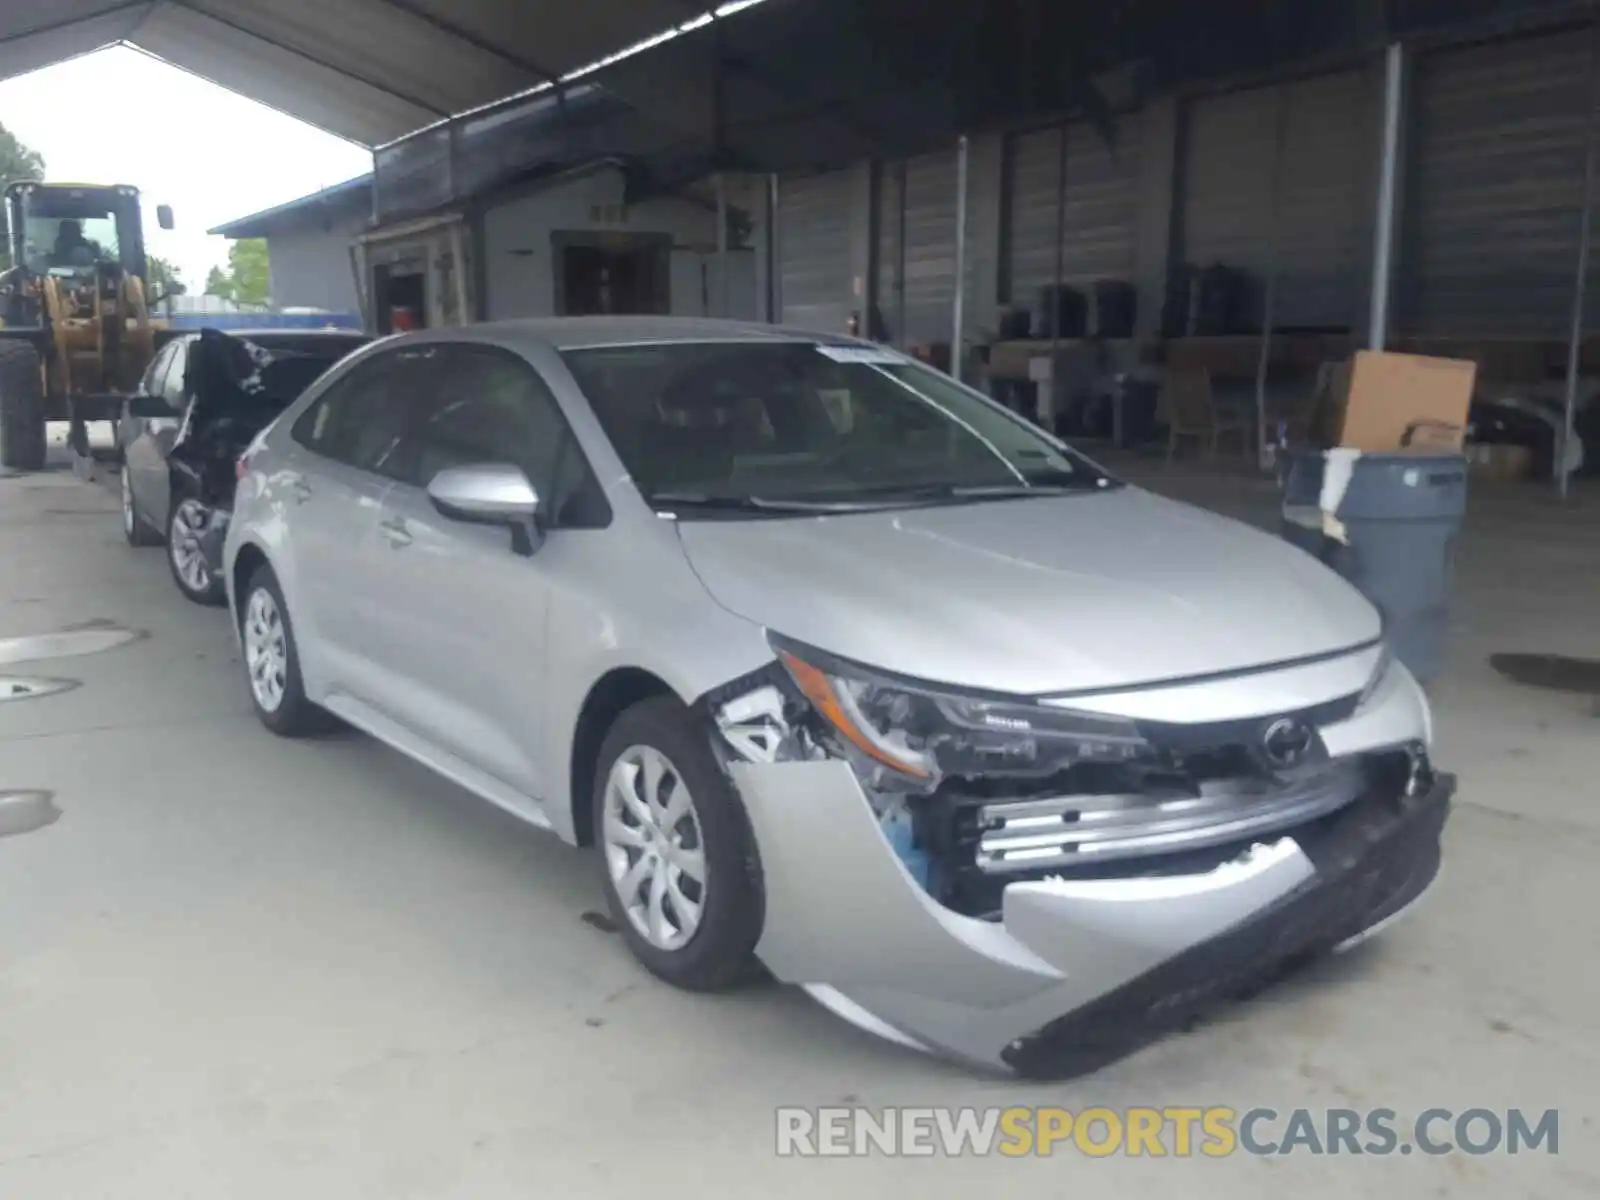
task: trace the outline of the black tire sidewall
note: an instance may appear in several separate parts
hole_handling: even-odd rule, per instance
[[[657,697],[635,704],[620,715],[604,739],[598,760],[592,803],[597,856],[610,914],[631,951],[650,972],[675,986],[698,991],[725,990],[751,978],[757,969],[754,953],[764,922],[764,896],[759,859],[744,804],[712,754],[706,732],[697,728],[692,712],[674,697]],[[677,951],[664,951],[652,946],[633,927],[611,878],[604,847],[604,798],[609,770],[624,751],[637,744],[652,747],[669,759],[692,794],[704,847],[707,874],[701,924],[689,942]]]
[[[45,403],[38,352],[30,343],[0,337],[0,467],[23,471],[37,471],[44,467],[47,454]]]

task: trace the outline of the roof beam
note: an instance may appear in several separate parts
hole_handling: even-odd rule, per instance
[[[488,39],[450,20],[439,16],[411,0],[379,0],[384,4],[408,15],[482,52],[495,56],[505,63],[536,75],[553,84],[559,82],[557,74],[543,66],[494,44]]]
[[[450,114],[437,104],[387,85],[349,68],[336,64],[295,46],[290,45],[265,35],[259,31],[220,15],[191,0],[165,0],[174,6],[221,25],[238,33],[349,79],[440,118],[447,118]]]
[[[150,9],[154,7],[155,0],[127,0],[96,12],[55,22],[48,22],[36,27],[0,37],[0,45],[8,44],[94,22],[125,12],[132,12],[139,9]]]

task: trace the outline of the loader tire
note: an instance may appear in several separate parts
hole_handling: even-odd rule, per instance
[[[44,468],[46,456],[46,415],[39,357],[34,347],[28,342],[0,338],[0,468],[22,471],[37,471]]]

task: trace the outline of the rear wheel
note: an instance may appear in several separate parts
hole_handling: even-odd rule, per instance
[[[223,580],[211,569],[202,546],[202,540],[214,518],[214,512],[192,496],[172,506],[167,529],[167,559],[175,582],[180,592],[192,602],[208,606],[219,606],[226,600]]]
[[[32,344],[20,340],[0,338],[0,467],[23,471],[36,471],[44,468],[46,456],[46,421],[44,395],[39,356]]]
[[[140,513],[133,492],[129,468],[125,461],[120,467],[120,485],[122,525],[126,540],[131,546],[146,547],[160,544],[161,538]]]

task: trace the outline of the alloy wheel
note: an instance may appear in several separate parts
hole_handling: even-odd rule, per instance
[[[204,593],[211,584],[210,572],[201,545],[201,539],[210,521],[203,507],[192,499],[183,501],[174,512],[169,538],[169,552],[174,567],[183,584],[192,592]]]
[[[133,496],[129,471],[124,463],[120,471],[120,487],[122,514],[125,533],[131,538],[135,531],[135,514]]]
[[[274,597],[266,588],[257,588],[251,594],[247,603],[243,634],[246,662],[254,697],[264,711],[272,713],[282,704],[287,683],[288,650],[286,633],[280,611]]]
[[[700,927],[706,895],[707,870],[701,827],[692,796],[680,772],[664,754],[649,745],[633,745],[617,757],[608,776],[604,797],[601,838],[610,878],[629,920],[638,934],[657,950],[672,951],[685,947]]]

